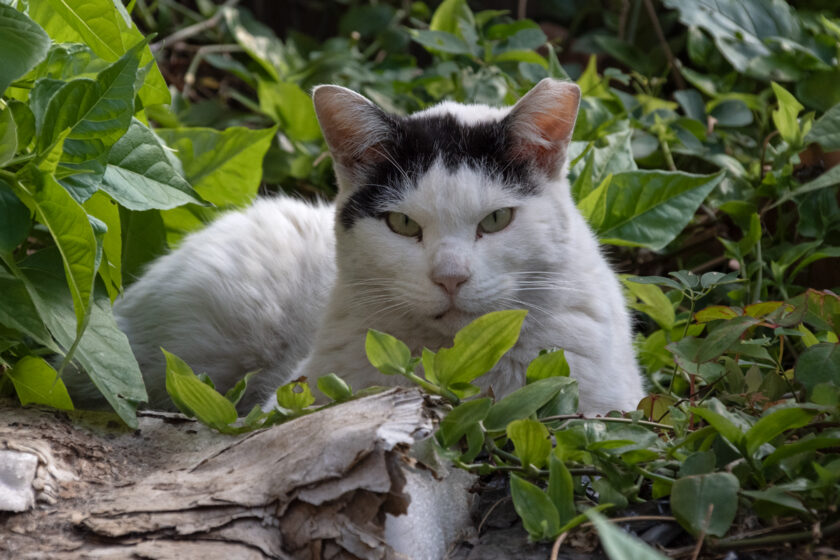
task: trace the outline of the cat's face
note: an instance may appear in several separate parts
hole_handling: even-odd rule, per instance
[[[493,310],[524,307],[538,309],[557,262],[562,260],[564,225],[571,201],[560,173],[580,94],[574,85],[545,81],[511,110],[448,103],[404,119],[384,114],[358,95],[332,85],[325,96],[321,87],[315,92],[316,108],[335,160],[340,189],[337,204],[336,236],[340,279],[353,301],[347,306],[370,319],[370,327],[395,322],[419,324],[448,337],[477,316]]]

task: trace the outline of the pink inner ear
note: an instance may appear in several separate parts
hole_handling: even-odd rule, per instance
[[[532,161],[542,170],[551,176],[559,171],[572,135],[580,98],[580,90],[575,84],[546,79],[541,82],[517,103],[511,113],[511,127],[514,137],[513,158]]]

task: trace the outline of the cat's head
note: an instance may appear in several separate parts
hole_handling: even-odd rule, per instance
[[[339,187],[336,224],[339,278],[355,300],[349,303],[378,324],[389,315],[401,321],[427,324],[447,335],[482,313],[505,308],[539,308],[557,279],[557,263],[564,258],[563,243],[569,216],[575,211],[564,176],[566,154],[579,105],[580,91],[576,84],[544,79],[510,109],[447,102],[405,118],[387,114],[361,95],[337,86],[319,86],[313,94],[316,111],[334,162]]]

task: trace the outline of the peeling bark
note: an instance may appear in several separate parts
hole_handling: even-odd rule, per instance
[[[401,557],[384,540],[386,514],[404,514],[411,500],[403,491],[410,465],[405,452],[418,436],[428,435],[432,427],[416,390],[395,389],[308,415],[279,426],[239,436],[225,436],[175,414],[143,413],[138,431],[128,432],[105,413],[63,413],[0,402],[0,449],[37,457],[38,466],[31,484],[38,505],[25,513],[0,513],[0,552],[18,558],[193,558],[388,559]]]

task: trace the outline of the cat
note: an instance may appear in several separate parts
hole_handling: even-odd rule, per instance
[[[579,388],[579,410],[586,414],[635,409],[645,392],[632,345],[631,323],[618,281],[569,193],[566,156],[579,106],[580,90],[575,84],[545,78],[509,109],[446,102],[404,118],[386,113],[360,94],[336,85],[317,86],[312,93],[315,110],[333,160],[339,190],[334,204],[310,203],[287,197],[261,198],[247,209],[226,214],[203,230],[188,236],[177,250],[155,261],[138,281],[128,288],[114,309],[120,328],[127,334],[147,382],[151,407],[172,407],[165,392],[163,347],[187,361],[198,372],[206,372],[223,392],[247,372],[257,370],[239,410],[246,410],[266,397],[271,407],[274,388],[305,375],[310,380],[334,371],[355,388],[406,382],[399,376],[382,376],[367,361],[363,344],[369,327],[389,333],[406,342],[416,356],[425,347],[433,350],[450,345],[456,331],[487,311],[522,308],[529,310],[518,342],[478,384],[501,397],[524,385],[526,365],[544,348],[563,348]]]

